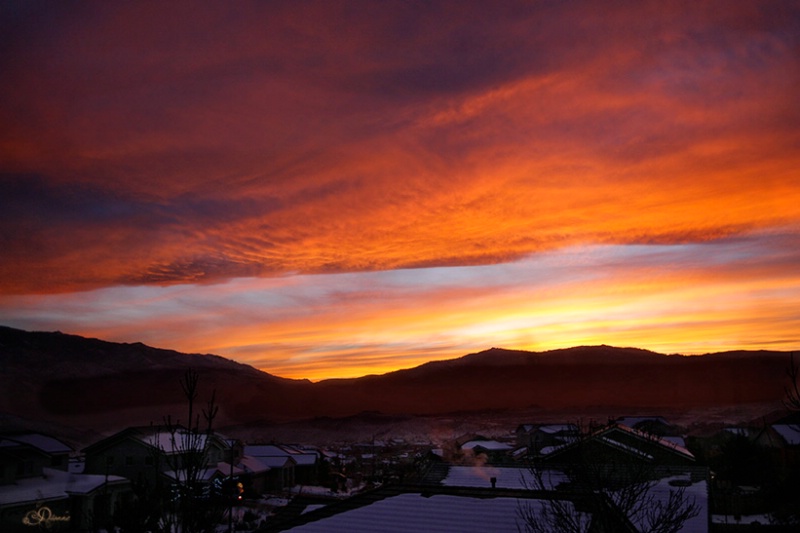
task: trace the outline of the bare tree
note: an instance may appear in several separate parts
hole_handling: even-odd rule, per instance
[[[186,371],[180,382],[182,390],[188,404],[188,422],[185,427],[179,421],[173,422],[170,416],[165,418],[163,431],[159,431],[157,443],[167,463],[172,481],[171,513],[165,515],[162,521],[165,530],[181,533],[201,533],[214,530],[215,524],[220,522],[224,508],[209,492],[209,486],[204,481],[203,476],[209,462],[208,458],[210,439],[213,433],[213,423],[218,411],[214,391],[205,409],[201,409],[205,428],[201,430],[200,420],[202,416],[195,413],[195,403],[199,394],[198,388],[199,376],[197,372],[191,369]]]
[[[787,369],[787,375],[789,379],[789,384],[784,387],[785,396],[783,400],[784,406],[789,410],[795,412],[800,412],[800,367],[795,361],[793,352],[790,356],[789,366]]]
[[[527,488],[542,493],[537,505],[522,503],[517,512],[521,520],[520,530],[529,533],[573,533],[606,532],[673,533],[681,530],[686,521],[698,515],[701,507],[686,492],[686,486],[670,486],[666,495],[662,487],[656,490],[668,472],[659,467],[651,457],[609,453],[591,443],[592,435],[582,435],[573,444],[577,459],[553,469],[535,463],[530,466],[531,477]]]
[[[771,514],[771,522],[776,525],[782,525],[788,528],[798,528],[800,524],[800,482],[800,467],[796,464],[783,464],[781,472],[774,476],[769,484],[770,500],[776,508]],[[786,372],[789,382],[784,388],[783,404],[791,414],[788,418],[790,422],[789,427],[794,431],[800,431],[800,424],[796,422],[800,413],[800,365],[795,360],[795,353],[792,351]]]

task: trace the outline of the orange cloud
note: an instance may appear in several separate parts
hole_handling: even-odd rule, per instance
[[[697,242],[798,220],[798,122],[796,44],[786,30],[793,14],[744,1],[721,13],[707,8],[677,12],[667,6],[596,10],[591,4],[538,8],[524,4],[487,13],[476,4],[429,27],[439,12],[417,13],[399,5],[396,13],[357,14],[335,6],[313,4],[301,14],[290,9],[265,12],[255,4],[245,16],[228,13],[232,26],[217,24],[222,14],[177,5],[157,13],[146,6],[87,8],[79,17],[33,9],[7,40],[20,56],[8,67],[0,114],[9,128],[0,137],[0,161],[7,181],[36,179],[53,204],[75,191],[86,198],[54,216],[41,209],[4,221],[11,257],[0,265],[0,290],[7,293],[66,291],[119,284],[204,282],[296,272],[343,272],[439,265],[492,264],[577,243]],[[43,36],[37,22],[49,18],[58,30]],[[37,200],[10,196],[5,203]],[[102,221],[86,214],[106,210]],[[402,49],[392,35],[406,35]],[[34,37],[40,46],[23,46]]]
[[[690,332],[719,347],[791,338],[792,306],[774,292],[794,294],[796,283],[772,240],[790,241],[800,223],[800,122],[797,11],[782,3],[742,1],[677,7],[658,3],[599,7],[594,3],[434,3],[384,6],[321,2],[279,6],[251,3],[230,12],[227,6],[120,4],[65,7],[21,3],[0,19],[0,123],[0,304],[7,319],[20,324],[53,324],[52,315],[82,331],[205,351],[235,353],[289,375],[339,375],[324,362],[342,359],[342,375],[398,365],[484,347],[487,336],[522,347],[545,347],[597,339],[693,351]],[[549,262],[583,248],[627,251],[627,259],[647,257],[640,245],[660,251],[667,273],[650,282],[659,266],[586,265],[578,283],[552,274],[523,285],[498,283],[494,276]],[[69,308],[91,315],[94,306],[127,316],[106,297],[130,298],[139,329],[122,320],[91,328],[60,311]],[[681,254],[687,245],[714,255],[734,241],[740,254],[693,264]],[[458,286],[430,282],[430,272],[460,273],[463,266],[481,274]],[[735,324],[763,324],[767,315],[776,326],[738,339]],[[403,284],[404,296],[383,282],[417,274],[428,282]],[[249,301],[235,287],[251,284],[264,301]],[[148,333],[145,309],[160,317],[158,332]],[[714,307],[705,307],[704,290],[719,291]],[[292,290],[316,292],[299,306]],[[177,304],[188,297],[203,314]],[[373,295],[355,285],[377,285]],[[289,298],[274,304],[271,291]],[[755,270],[771,287],[759,286]],[[767,247],[769,262],[757,259]]]
[[[184,351],[219,353],[286,377],[317,379],[379,373],[481,350],[491,346],[541,350],[588,344],[637,346],[665,352],[691,354],[730,349],[757,348],[795,349],[800,340],[797,336],[800,277],[796,274],[797,248],[794,234],[777,234],[719,241],[713,244],[580,247],[539,255],[510,264],[274,278],[249,278],[218,285],[122,288],[63,295],[6,297],[0,306],[0,322],[35,329],[59,329],[120,341],[140,341]]]

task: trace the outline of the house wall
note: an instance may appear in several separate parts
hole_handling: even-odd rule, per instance
[[[86,461],[85,472],[91,474],[109,474],[121,476],[133,481],[143,477],[152,483],[156,480],[159,473],[169,469],[163,458],[162,454],[154,454],[153,448],[133,438],[129,438],[120,441],[101,450],[86,453]]]
[[[297,484],[308,485],[318,484],[318,468],[317,464],[312,464],[310,465],[296,465],[294,468],[295,481]]]
[[[266,491],[280,492],[295,485],[295,468],[293,464],[282,467],[271,468],[265,478],[265,487]]]
[[[230,449],[225,443],[221,442],[216,439],[209,440],[207,451],[207,460],[208,464],[215,464],[221,462],[229,462],[228,460],[231,454]]]
[[[71,497],[69,504],[71,517],[70,528],[75,531],[94,531],[107,527],[113,517],[113,513],[121,503],[130,501],[133,494],[129,484],[117,486],[106,486],[90,494]]]
[[[52,460],[50,456],[42,453],[35,449],[28,446],[14,446],[0,451],[0,484],[9,484],[13,483],[18,479],[41,476],[43,468],[50,467]]]

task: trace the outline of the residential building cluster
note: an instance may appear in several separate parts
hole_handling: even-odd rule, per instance
[[[764,460],[792,473],[800,466],[800,425],[787,420],[756,427],[720,427],[691,435],[660,417],[622,417],[599,424],[524,423],[500,436],[466,435],[441,443],[380,439],[321,447],[275,443],[246,443],[212,432],[194,432],[178,427],[131,427],[76,451],[55,437],[34,433],[0,434],[0,530],[11,533],[45,528],[51,531],[96,531],[118,527],[121,510],[134,508],[146,490],[165,486],[174,499],[181,497],[175,487],[191,485],[193,498],[221,498],[225,505],[224,521],[238,530],[289,531],[373,531],[377,523],[383,531],[516,531],[520,520],[546,516],[551,506],[562,506],[592,522],[608,513],[586,494],[587,473],[604,466],[603,476],[613,479],[616,489],[640,482],[651,505],[667,505],[677,492],[686,501],[687,518],[681,532],[736,531],[730,528],[750,518],[768,527],[770,518],[744,486],[731,449],[758,450]],[[637,532],[644,525],[618,512],[611,527]],[[646,465],[646,477],[632,481],[640,472],[629,465]]]

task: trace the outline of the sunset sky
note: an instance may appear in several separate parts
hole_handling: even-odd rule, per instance
[[[25,329],[64,332],[191,352],[219,354],[284,377],[318,379],[379,373],[494,347],[538,350],[593,344],[642,347],[665,353],[694,354],[734,349],[800,350],[800,4],[793,1],[579,1],[505,2],[466,1],[46,2],[18,0],[0,6],[0,324]]]

